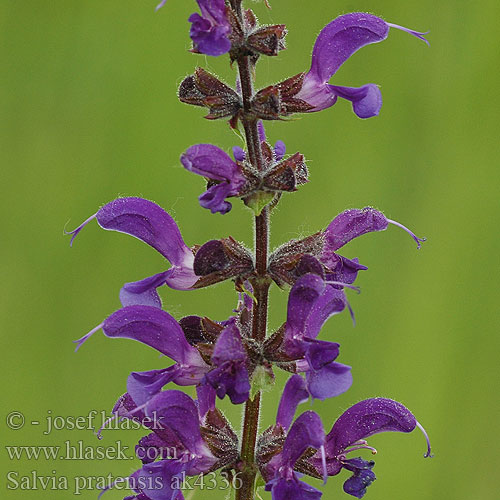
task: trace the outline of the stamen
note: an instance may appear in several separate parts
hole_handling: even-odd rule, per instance
[[[429,41],[423,36],[429,33],[429,31],[425,32],[419,32],[403,27],[402,26],[390,23],[387,23],[388,26],[394,28],[404,31],[422,40],[423,40],[429,47],[430,45]]]
[[[403,229],[404,230],[416,241],[417,245],[417,249],[421,249],[421,243],[426,241],[426,238],[420,238],[416,236],[413,232],[403,225],[393,220],[387,219],[387,222],[397,226]]]
[[[100,441],[103,439],[102,432],[106,427],[108,424],[117,419],[120,417],[118,413],[114,413],[113,416],[108,418],[98,430],[96,433],[94,430],[94,433]],[[121,417],[118,422],[122,422],[126,417]]]
[[[326,284],[330,284],[334,285],[341,286],[354,290],[359,294],[361,291],[360,287],[354,286],[353,285],[338,281],[325,281]]]
[[[353,324],[353,326],[356,326],[356,321],[354,311],[351,306],[349,302],[346,297],[346,304],[350,314]]]
[[[96,217],[97,213],[95,213],[74,230],[67,232],[66,230],[63,232],[67,235],[72,235],[72,237],[70,241],[70,248],[72,245],[74,240],[80,231],[91,221]]]
[[[75,347],[75,352],[77,352],[82,345],[96,332],[102,328],[104,323],[101,323],[84,336],[77,340],[75,340],[72,342],[78,344],[76,348]]]
[[[323,444],[320,448],[322,461],[323,475],[323,484],[326,485],[328,477],[327,471],[326,460],[326,455],[324,446]]]
[[[102,495],[111,489],[116,485],[124,481],[122,480],[124,479],[120,478],[118,479],[117,479],[108,486],[107,485],[104,489],[103,487],[102,490],[98,496],[98,500],[102,497]]]
[[[358,450],[365,449],[371,450],[372,454],[374,455],[378,453],[376,449],[372,447],[365,444],[357,446],[344,450],[346,454],[353,452]]]
[[[427,451],[424,455],[424,458],[433,458],[434,456],[431,451],[431,447],[429,438],[427,433],[421,424],[417,421],[416,423],[417,427],[421,430],[424,435],[427,442]]]

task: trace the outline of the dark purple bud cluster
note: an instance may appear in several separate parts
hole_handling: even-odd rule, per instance
[[[308,181],[308,170],[302,153],[287,155],[284,141],[269,143],[262,120],[277,120],[294,113],[319,111],[334,105],[338,96],[351,101],[356,116],[366,118],[377,115],[382,104],[379,88],[372,83],[356,88],[334,86],[327,82],[350,56],[363,46],[385,40],[391,27],[403,30],[425,40],[422,34],[386,22],[372,14],[354,13],[337,17],[322,30],[315,43],[310,70],[254,92],[252,76],[260,56],[276,56],[284,47],[285,25],[260,26],[252,9],[244,10],[241,0],[197,0],[201,12],[190,16],[192,52],[215,56],[226,54],[239,70],[235,89],[200,67],[182,81],[179,91],[180,101],[209,109],[208,119],[227,118],[232,128],[242,127],[246,140],[245,150],[235,145],[231,156],[217,146],[203,143],[189,147],[179,158],[185,169],[206,178],[206,191],[199,196],[200,205],[214,213],[226,214],[233,208],[229,199],[240,199],[255,215],[255,247],[252,251],[230,236],[187,246],[174,219],[156,203],[137,197],[119,198],[106,204],[71,233],[73,239],[94,218],[103,229],[129,234],[156,249],[168,262],[167,269],[138,281],[125,283],[120,292],[122,307],[77,341],[77,349],[100,329],[108,338],[127,338],[146,344],[171,360],[164,368],[129,373],[126,393],[119,398],[113,410],[115,418],[136,420],[151,432],[140,440],[135,451],[143,465],[128,478],[134,493],[128,500],[182,500],[182,478],[220,471],[233,480],[237,500],[254,500],[257,474],[274,500],[316,500],[323,494],[301,480],[303,474],[320,479],[338,475],[343,468],[352,473],[344,484],[344,492],[360,499],[374,480],[373,461],[350,455],[362,450],[375,451],[365,439],[383,431],[411,432],[420,425],[409,410],[392,399],[376,398],[359,402],[343,413],[326,435],[321,418],[313,411],[306,411],[294,419],[298,406],[311,398],[324,400],[346,392],[352,384],[351,367],[339,362],[340,343],[318,339],[325,321],[347,309],[354,316],[345,293],[354,286],[359,271],[368,269],[357,260],[337,253],[344,245],[363,234],[386,230],[390,223],[407,231],[419,246],[423,239],[374,208],[350,209],[338,214],[327,227],[299,240],[291,240],[269,253],[269,218],[284,192],[293,192]],[[193,290],[226,281],[233,282],[238,302],[224,321],[193,315],[177,319],[164,310],[157,289],[164,285],[176,290]],[[275,367],[290,374],[281,398],[275,424],[258,435],[260,394],[275,383]],[[286,320],[274,333],[267,330],[268,291],[272,283],[289,290]],[[243,428],[240,437],[215,403],[227,397],[233,405],[245,404]],[[196,386],[196,400],[171,386]]]

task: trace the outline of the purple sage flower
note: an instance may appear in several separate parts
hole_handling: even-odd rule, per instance
[[[189,148],[181,157],[181,162],[186,169],[192,172],[212,180],[210,187],[199,198],[200,204],[203,208],[207,208],[213,213],[219,212],[224,214],[230,211],[232,207],[231,203],[224,201],[227,197],[238,196],[246,181],[239,165],[235,162],[221,149],[211,144],[199,144]],[[239,148],[234,151],[235,160],[244,161],[244,152]]]
[[[111,338],[127,338],[136,340],[153,348],[177,363],[167,368],[142,372],[133,372],[129,375],[127,383],[128,394],[137,405],[143,405],[160,392],[163,387],[171,381],[182,386],[199,384],[210,368],[203,360],[197,349],[189,344],[180,325],[174,318],[164,311],[155,307],[138,305],[125,307],[117,311],[86,335],[77,341],[77,349],[97,331],[101,328],[105,335]]]
[[[322,496],[322,492],[299,480],[300,476],[294,470],[295,464],[309,447],[319,449],[323,448],[325,436],[322,423],[320,418],[314,411],[306,411],[297,418],[287,434],[281,453],[274,456],[268,464],[266,473],[274,472],[272,478],[267,482],[265,487],[266,491],[271,491],[273,500],[317,500]]]
[[[294,97],[305,102],[312,107],[306,111],[319,111],[333,106],[336,102],[338,97],[351,101],[355,114],[362,119],[377,116],[383,103],[380,91],[377,85],[370,83],[357,88],[332,85],[328,82],[346,60],[358,50],[366,45],[380,42],[386,39],[391,27],[405,31],[425,41],[424,34],[394,24],[388,23],[376,16],[364,13],[351,13],[337,18],[323,28],[316,41],[313,50],[311,68],[304,78],[301,90]]]
[[[194,12],[188,19],[191,24],[190,35],[193,42],[193,52],[214,56],[219,56],[228,52],[231,48],[231,43],[229,36],[231,32],[231,28],[227,16],[225,0],[197,0],[202,15]],[[163,0],[156,8],[157,11],[165,5],[166,0]]]
[[[178,227],[173,218],[159,206],[152,202],[141,198],[131,197],[117,199],[101,207],[98,212],[90,217],[76,229],[68,233],[72,235],[71,244],[79,233],[91,220],[96,219],[98,223],[103,229],[116,231],[128,234],[142,240],[163,255],[173,265],[170,269],[139,281],[125,284],[120,291],[120,299],[123,306],[136,305],[148,305],[161,308],[161,301],[156,289],[165,284],[171,288],[181,290],[188,290],[195,284],[198,279],[193,270],[194,256],[193,252],[184,242]]]
[[[250,388],[249,375],[247,365],[248,357],[242,342],[240,332],[236,324],[236,319],[231,317],[226,323],[217,340],[211,357],[211,361],[215,368],[205,375],[205,381],[215,389],[218,397],[222,399],[227,394],[233,404],[240,404],[246,401],[249,396]]]
[[[357,276],[358,270],[366,270],[367,268],[359,263],[357,258],[351,260],[337,254],[336,251],[353,239],[369,232],[382,231],[387,229],[388,225],[392,224],[405,230],[416,241],[418,250],[421,246],[421,242],[425,242],[425,238],[420,238],[407,228],[401,224],[390,219],[386,218],[384,214],[370,207],[366,207],[362,209],[350,209],[343,212],[336,216],[324,232],[325,242],[322,253],[320,257],[321,262],[328,268],[327,277],[327,281],[337,281],[349,284],[353,283]]]
[[[291,289],[288,302],[287,318],[282,349],[292,359],[296,359],[296,368],[298,372],[305,372],[308,391],[313,398],[324,399],[337,396],[348,390],[352,383],[352,377],[349,366],[334,361],[339,355],[339,344],[315,339],[328,318],[343,311],[347,303],[343,290],[327,285],[322,277],[312,273],[308,273],[301,277]]]
[[[157,395],[145,406],[145,415],[155,424],[152,428],[154,432],[139,441],[136,452],[143,462],[143,467],[134,473],[130,479],[131,485],[138,495],[137,499],[161,500],[182,498],[180,491],[183,475],[198,475],[210,471],[219,460],[212,454],[202,437],[200,429],[200,416],[197,405],[188,395],[176,390],[168,390]]]
[[[373,398],[359,402],[347,410],[339,417],[326,437],[325,445],[326,461],[326,469],[329,476],[337,475],[344,468],[354,473],[344,484],[344,491],[358,498],[362,498],[366,492],[366,488],[375,480],[375,476],[371,469],[375,466],[373,461],[367,461],[361,458],[347,458],[348,455],[356,451],[366,449],[376,454],[376,450],[368,445],[365,438],[381,432],[392,431],[410,433],[418,426],[425,435],[427,442],[427,451],[424,456],[427,457],[432,456],[429,440],[423,428],[417,421],[413,414],[402,404],[390,399],[382,398]],[[321,454],[317,453],[310,460],[320,477],[324,461]]]

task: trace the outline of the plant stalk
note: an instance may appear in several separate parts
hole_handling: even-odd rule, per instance
[[[259,215],[255,217],[255,259],[256,277],[252,282],[256,301],[253,310],[252,338],[263,342],[266,336],[267,325],[269,281],[267,277],[267,268],[269,237],[269,210],[266,206]],[[254,500],[255,481],[257,473],[257,467],[255,461],[255,451],[259,422],[261,396],[259,392],[254,399],[246,402],[242,435],[241,456],[243,463],[241,477],[241,487],[236,490],[236,500]],[[249,56],[243,56],[238,59],[238,64],[243,102],[243,111],[241,119],[245,132],[249,160],[254,168],[260,171],[264,169],[262,151],[257,124],[257,119],[250,113],[250,105],[253,94],[252,68]],[[242,18],[241,2],[236,1],[238,17]]]

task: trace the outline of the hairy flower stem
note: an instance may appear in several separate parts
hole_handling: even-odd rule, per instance
[[[252,337],[257,340],[262,340],[266,337],[268,305],[268,292],[270,283],[267,277],[267,267],[269,236],[269,210],[266,206],[259,215],[255,217],[255,264],[257,277],[252,281],[256,301],[253,314]],[[243,483],[240,488],[236,490],[236,500],[254,500],[254,486],[257,470],[255,463],[255,449],[259,424],[260,402],[260,392],[253,399],[246,402],[242,437],[241,456],[243,463],[241,478]],[[245,132],[249,160],[257,170],[263,170],[263,158],[256,117],[252,116],[250,112],[250,103],[253,96],[252,67],[249,56],[243,56],[238,59],[238,64],[243,102],[243,112],[241,118]],[[242,20],[241,2],[236,1],[237,13]]]

